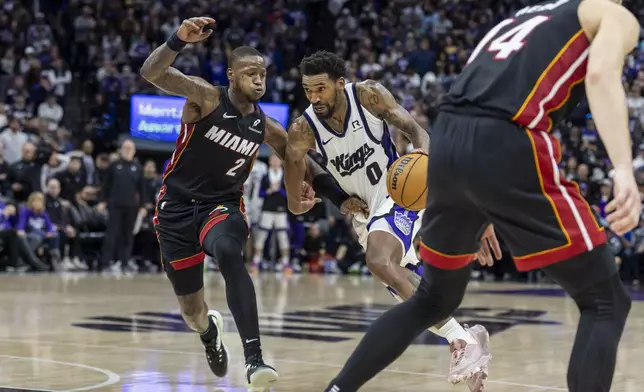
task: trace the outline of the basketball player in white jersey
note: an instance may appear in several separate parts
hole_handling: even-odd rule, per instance
[[[385,284],[392,295],[400,301],[409,298],[419,285],[420,277],[416,272],[420,267],[412,241],[421,225],[423,211],[410,211],[394,204],[387,192],[386,175],[388,168],[397,158],[396,150],[391,139],[388,124],[393,125],[411,141],[416,152],[429,153],[429,135],[406,110],[397,104],[391,93],[378,83],[370,80],[353,84],[345,84],[345,61],[335,54],[323,51],[304,58],[300,65],[303,87],[311,104],[302,116],[296,119],[290,128],[285,163],[285,178],[288,195],[299,195],[306,170],[306,155],[309,150],[316,150],[322,157],[327,170],[334,177],[341,189],[350,196],[345,203],[355,203],[357,198],[367,204],[368,212],[363,215],[355,214],[353,224],[361,244],[366,249],[366,262],[371,272]],[[455,383],[465,380],[472,391],[481,391],[487,374],[487,365],[491,357],[487,346],[489,337],[485,328],[478,325],[466,330],[452,317],[429,330],[447,339],[453,352],[448,381]],[[299,200],[289,197],[289,209],[297,215],[303,212]],[[500,251],[492,230],[485,233],[495,242],[495,255],[500,259]],[[492,258],[486,237],[483,242],[487,259]]]

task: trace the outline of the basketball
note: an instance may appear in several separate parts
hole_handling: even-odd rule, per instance
[[[418,211],[424,209],[426,203],[427,177],[428,156],[420,153],[413,153],[402,156],[392,164],[388,171],[387,182],[388,192],[395,203],[404,208],[409,210]]]

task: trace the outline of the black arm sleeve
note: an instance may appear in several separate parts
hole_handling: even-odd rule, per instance
[[[339,209],[340,209],[343,202],[350,197],[343,191],[340,188],[333,177],[333,176],[327,173],[322,173],[314,177],[312,185],[314,190],[318,195],[328,199]]]

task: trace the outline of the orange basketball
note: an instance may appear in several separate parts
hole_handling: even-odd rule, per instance
[[[417,211],[424,209],[426,204],[427,176],[428,156],[420,153],[413,153],[402,156],[392,164],[388,171],[387,182],[388,192],[395,203],[406,209]]]

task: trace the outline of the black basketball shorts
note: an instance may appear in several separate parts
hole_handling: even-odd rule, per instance
[[[164,269],[173,286],[176,295],[182,296],[195,293],[203,287],[203,263],[206,252],[202,246],[207,235],[214,236],[226,235],[238,240],[239,244],[244,244],[249,234],[243,201],[236,203],[232,202],[216,203],[197,203],[174,199],[168,195],[163,187],[159,195],[153,220],[161,252],[161,257]]]
[[[599,225],[590,207],[580,194],[577,184],[566,180],[560,173],[558,165],[561,159],[561,150],[557,139],[545,132],[529,131],[511,122],[498,119],[441,112],[433,125],[428,174],[428,198],[421,231],[421,255],[424,261],[437,267],[447,269],[462,268],[474,259],[482,232],[489,223],[493,223],[497,233],[508,245],[519,270],[524,271],[544,267],[567,259],[600,246],[606,242],[604,231]]]

